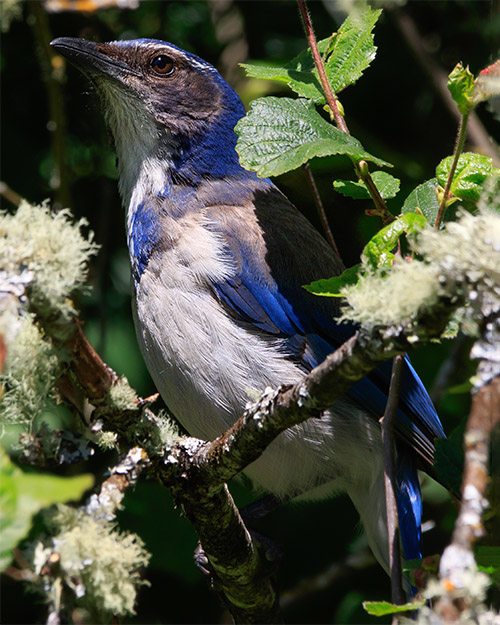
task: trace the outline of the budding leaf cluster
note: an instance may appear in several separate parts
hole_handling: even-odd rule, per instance
[[[457,64],[448,77],[448,88],[461,114],[465,116],[469,114],[478,104],[500,94],[500,59],[481,71],[476,79],[467,66],[465,69],[462,63]]]

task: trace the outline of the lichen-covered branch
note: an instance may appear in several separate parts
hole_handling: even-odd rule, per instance
[[[464,446],[465,458],[462,488],[462,500],[458,517],[456,521],[451,543],[445,550],[440,561],[440,576],[441,584],[445,591],[439,600],[436,610],[446,622],[456,622],[464,612],[471,610],[474,597],[470,596],[469,588],[473,575],[479,575],[474,556],[474,545],[484,534],[483,515],[488,507],[487,490],[490,482],[489,475],[490,446],[494,430],[500,426],[500,375],[487,381],[473,394],[471,409],[464,436]],[[497,326],[496,339],[500,328],[500,318],[497,311],[497,322],[489,322]],[[483,360],[479,367],[489,369],[488,365]],[[499,353],[498,341],[495,345],[489,345]],[[490,357],[495,352],[489,351]]]
[[[183,448],[179,458],[181,465],[186,467],[186,471],[177,472],[177,480],[165,475],[164,482],[170,487],[176,501],[195,528],[205,555],[216,578],[218,588],[236,623],[281,623],[279,615],[278,594],[253,541],[225,484],[215,477],[211,479],[209,472],[203,471],[206,480],[200,479],[200,475],[192,468],[197,466],[197,452],[203,445],[201,441],[185,440],[176,449]]]
[[[267,390],[222,437],[210,442],[179,436],[166,418],[151,414],[147,402],[138,398],[126,382],[111,372],[90,347],[74,319],[74,311],[68,307],[67,298],[60,298],[63,313],[46,315],[55,309],[38,290],[44,282],[42,262],[22,262],[35,274],[26,290],[31,314],[36,314],[46,334],[55,344],[69,346],[73,360],[72,369],[84,393],[91,401],[93,409],[90,419],[92,435],[110,433],[116,443],[127,449],[137,444],[147,451],[149,465],[141,450],[130,450],[140,461],[127,463],[133,474],[138,467],[145,468],[171,488],[177,503],[194,525],[228,608],[238,622],[279,622],[277,594],[271,581],[263,572],[265,567],[226,487],[228,481],[258,457],[275,438],[286,429],[318,415],[342,396],[351,386],[382,362],[441,335],[451,316],[458,310],[469,325],[475,325],[481,337],[474,346],[482,364],[478,370],[477,411],[487,415],[492,405],[484,394],[496,378],[494,357],[484,365],[495,335],[494,323],[498,316],[500,216],[483,210],[478,216],[464,215],[458,223],[448,225],[444,232],[424,231],[415,246],[423,259],[408,263],[399,260],[385,276],[366,269],[359,283],[344,290],[349,307],[344,310],[344,317],[362,324],[358,332],[296,385]],[[111,514],[122,490],[130,481],[125,468],[104,483],[100,494],[92,500],[96,508]],[[70,532],[89,515],[84,509],[72,522]]]
[[[146,453],[143,449],[133,446],[119,463],[110,470],[110,475],[101,485],[99,493],[91,496],[86,507],[87,513],[95,518],[102,518],[112,522],[116,517],[116,512],[119,507],[127,489],[131,486],[135,484],[140,475],[149,464],[149,459]]]

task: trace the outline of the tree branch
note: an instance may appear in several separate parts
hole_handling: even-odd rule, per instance
[[[494,218],[486,213],[475,217],[467,216],[451,231],[436,232],[429,229],[426,235],[428,250],[423,236],[419,244],[425,260],[416,272],[423,272],[432,283],[432,297],[424,290],[421,301],[414,301],[410,310],[391,316],[369,313],[370,320],[358,332],[295,385],[266,390],[261,399],[247,409],[240,419],[218,439],[210,442],[172,436],[167,440],[161,436],[161,419],[150,415],[144,404],[98,357],[88,345],[80,329],[76,327],[69,342],[74,359],[81,362],[73,364],[74,372],[97,408],[92,416],[102,420],[107,428],[118,433],[118,439],[127,446],[145,443],[151,462],[149,471],[172,489],[176,500],[195,527],[229,608],[238,622],[275,622],[279,621],[276,590],[267,576],[263,576],[264,566],[226,487],[227,482],[260,456],[266,448],[281,432],[327,410],[357,381],[366,375],[380,363],[409,350],[416,345],[440,336],[453,312],[470,300],[467,293],[474,292],[474,308],[467,313],[484,320],[483,333],[474,347],[479,357],[485,359],[484,353],[495,354],[489,348],[497,342],[493,329],[497,311],[493,309],[489,298],[492,267],[497,266],[490,234]],[[393,279],[384,278],[384,291],[397,309],[401,280],[407,279],[407,264],[394,266]],[[475,249],[483,250],[484,274],[471,274],[462,264],[472,261],[464,243],[473,237]],[[495,364],[492,359],[492,366],[480,364],[477,377],[484,387],[491,382]],[[111,403],[117,391],[129,392],[125,410],[123,404]],[[437,268],[437,275],[428,271],[430,261],[438,262],[444,257],[448,260]],[[375,286],[366,278],[357,288],[373,291]],[[348,299],[353,305],[353,317],[362,312],[348,293]],[[60,337],[59,325],[50,323],[47,319],[47,333],[54,325]],[[494,402],[489,400],[487,411],[493,410]],[[476,401],[480,402],[485,391],[481,390]],[[92,376],[84,373],[85,369],[93,371]],[[40,314],[38,323],[46,322]],[[486,317],[485,311],[492,311],[491,316]]]
[[[482,516],[488,505],[486,492],[489,481],[488,475],[489,449],[492,433],[500,424],[500,377],[496,377],[483,386],[473,395],[471,409],[464,436],[465,460],[462,487],[462,501],[459,514],[456,521],[451,543],[445,550],[441,558],[439,572],[442,585],[447,592],[436,605],[436,612],[447,622],[455,622],[462,612],[470,607],[462,595],[464,589],[470,582],[469,573],[477,570],[473,550],[476,541],[484,535]]]
[[[4,181],[0,181],[0,196],[4,198],[18,208],[22,200],[21,196],[16,192],[9,187]]]

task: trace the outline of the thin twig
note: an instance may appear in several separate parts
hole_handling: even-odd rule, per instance
[[[330,227],[324,207],[309,164],[307,161],[303,166],[311,189],[317,210],[319,216],[327,239],[329,243],[339,258],[340,258],[340,254]]]
[[[4,182],[0,180],[0,195],[12,204],[17,207],[21,204],[22,198],[18,193],[13,190]]]
[[[456,141],[452,162],[439,208],[434,225],[434,229],[439,230],[447,205],[451,186],[461,152],[462,152],[465,140],[468,114],[464,114],[461,118]]]
[[[394,215],[387,209],[385,201],[380,194],[370,174],[367,162],[363,160],[358,163],[354,163],[355,171],[359,178],[363,181],[366,186],[371,198],[375,205],[375,209],[366,212],[380,217],[384,226],[392,223],[395,219]]]
[[[382,429],[382,437],[384,452],[384,474],[386,505],[390,570],[391,580],[391,592],[392,602],[398,604],[404,603],[405,599],[402,584],[402,576],[399,523],[396,496],[396,490],[394,428],[399,400],[399,394],[404,361],[404,355],[399,355],[394,358],[390,383],[388,398],[384,415],[381,421]],[[397,623],[397,618],[393,616],[393,623]]]
[[[79,383],[84,389],[87,398],[91,400],[100,400],[105,397],[111,387],[115,385],[119,378],[117,374],[107,365],[105,364],[89,342],[83,331],[79,320],[75,318],[75,330],[73,335],[66,345],[73,357],[71,364],[71,368]]]
[[[15,567],[12,563],[2,573],[17,581],[25,581],[33,583],[39,580],[38,576],[34,573],[32,571],[29,563],[19,549],[15,548],[13,551],[15,561],[19,568]]]
[[[484,498],[489,481],[488,476],[489,444],[491,433],[500,423],[500,377],[496,377],[472,396],[471,410],[464,437],[465,445],[465,456],[464,473],[462,487],[462,501],[461,510],[454,529],[453,542],[471,550],[476,541],[483,535],[484,531],[481,522],[479,508],[485,509],[488,503]],[[471,492],[466,492],[469,486]],[[475,497],[470,497],[473,491]]]
[[[344,118],[340,111],[335,95],[328,79],[323,61],[319,51],[310,16],[306,4],[306,0],[297,0],[306,35],[325,96],[338,129],[347,134],[351,134],[350,133]],[[364,160],[359,163],[352,159],[356,175],[365,183],[371,198],[375,206],[375,210],[371,213],[380,216],[384,225],[392,222],[395,218],[387,209],[385,201],[381,196],[369,172],[368,165]]]

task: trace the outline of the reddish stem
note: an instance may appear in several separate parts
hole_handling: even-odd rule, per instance
[[[310,16],[306,4],[306,0],[298,0],[298,4],[306,35],[325,96],[336,123],[338,129],[347,134],[350,134],[349,130],[343,116],[340,112],[336,98],[328,79],[323,61],[319,51]],[[359,164],[353,160],[356,175],[364,182],[375,205],[376,209],[375,213],[381,217],[384,225],[386,225],[394,220],[394,216],[387,210],[386,205],[370,175],[367,167],[361,168]]]
[[[344,119],[339,109],[338,105],[327,76],[323,61],[319,52],[316,39],[308,10],[306,6],[305,0],[298,0],[298,4],[305,31],[313,57],[328,104],[333,114],[337,127],[346,134],[350,134]]]

